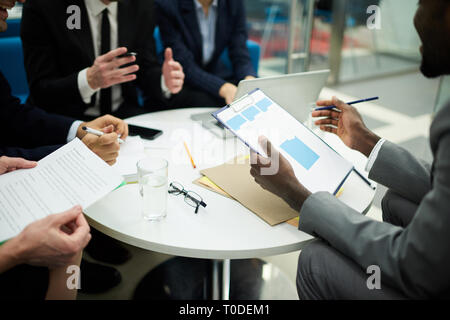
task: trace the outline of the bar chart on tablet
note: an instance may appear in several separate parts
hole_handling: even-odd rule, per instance
[[[338,154],[310,130],[300,123],[281,107],[264,94],[261,90],[257,90],[230,107],[225,107],[215,115],[218,120],[224,124],[253,150],[266,157],[266,151],[259,143],[259,138],[264,135],[272,144],[291,164],[298,179],[303,184],[312,192],[327,191],[334,194],[353,168],[352,164]]]

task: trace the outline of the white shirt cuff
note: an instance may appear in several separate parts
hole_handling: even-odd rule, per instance
[[[378,156],[378,154],[382,146],[386,140],[384,139],[380,139],[373,149],[368,159],[368,161],[365,170],[368,172],[370,172]]]
[[[163,95],[166,99],[169,99],[170,98],[172,94],[168,88],[167,87],[165,83],[164,77],[162,74],[161,79],[161,87]]]
[[[75,121],[70,128],[69,133],[68,131],[67,142],[68,143],[74,139],[75,139],[77,132],[77,131],[79,127],[82,123],[82,121]]]
[[[79,91],[83,101],[86,105],[91,103],[92,95],[94,95],[99,89],[95,90],[91,88],[88,82],[87,77],[87,71],[88,67],[78,73],[78,85]]]

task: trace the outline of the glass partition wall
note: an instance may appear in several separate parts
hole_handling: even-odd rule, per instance
[[[261,45],[261,76],[265,76],[329,68],[332,72],[329,84],[334,84],[413,71],[417,71],[420,63],[419,40],[413,25],[413,17],[418,5],[415,1],[407,0],[245,0],[248,21],[249,37]]]

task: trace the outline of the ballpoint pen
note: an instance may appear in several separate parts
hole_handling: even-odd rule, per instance
[[[99,137],[103,136],[105,133],[88,127],[84,126],[81,128],[88,133],[95,135]],[[118,142],[121,144],[125,143],[123,142],[125,141],[119,138],[118,137]]]
[[[357,104],[361,103],[366,102],[377,100],[380,98],[378,97],[373,97],[371,98],[370,98],[359,100],[354,101],[346,103],[346,104],[351,105]],[[320,107],[315,109],[315,111],[332,110],[337,108],[337,107],[333,105],[334,106]]]

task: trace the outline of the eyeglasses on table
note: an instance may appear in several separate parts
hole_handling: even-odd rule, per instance
[[[187,204],[195,208],[195,213],[197,214],[200,206],[204,207],[204,209],[207,205],[203,200],[201,196],[196,193],[192,191],[185,190],[183,186],[180,183],[176,182],[172,182],[169,187],[168,193],[176,196],[180,195],[184,195],[184,199]]]

